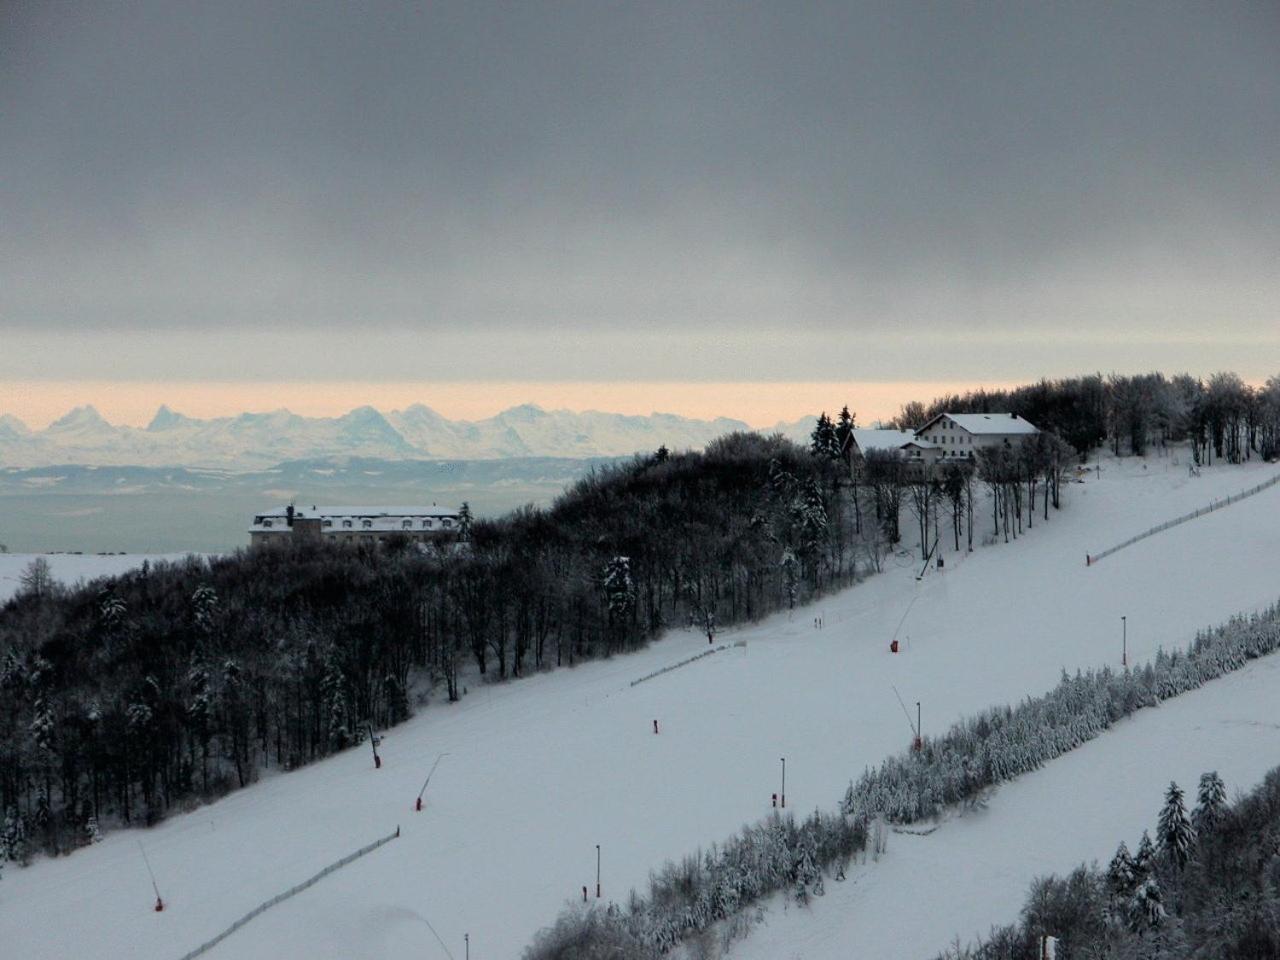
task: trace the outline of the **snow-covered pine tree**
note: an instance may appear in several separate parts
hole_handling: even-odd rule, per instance
[[[811,436],[810,452],[816,457],[831,459],[836,459],[841,455],[835,427],[827,414],[823,412],[818,419]]]
[[[1107,883],[1113,898],[1127,898],[1133,893],[1135,885],[1135,874],[1133,860],[1124,841],[1121,842],[1107,869]]]
[[[1155,849],[1148,832],[1144,830],[1137,850],[1133,858],[1133,868],[1135,881],[1138,885],[1149,876],[1154,865],[1155,857]]]
[[[612,619],[623,620],[629,613],[635,601],[635,592],[631,574],[629,556],[616,556],[610,560],[606,566],[603,582],[607,605]]]
[[[194,590],[191,598],[193,619],[200,632],[206,635],[212,633],[219,604],[216,592],[212,587],[203,583]]]
[[[1171,782],[1166,794],[1164,806],[1161,811],[1158,824],[1158,834],[1161,850],[1180,871],[1184,868],[1190,856],[1195,839],[1195,833],[1187,814],[1183,800],[1183,793],[1175,782]]]
[[[1224,782],[1215,770],[1201,775],[1198,790],[1198,803],[1192,814],[1192,826],[1198,834],[1204,834],[1214,829],[1223,819],[1226,809],[1226,791]]]
[[[1158,881],[1154,876],[1148,876],[1137,888],[1130,902],[1129,909],[1130,927],[1135,930],[1157,927],[1167,917],[1163,902],[1163,894]]]
[[[788,548],[783,551],[782,558],[780,562],[789,609],[794,609],[798,594],[799,564],[792,550]]]
[[[842,407],[836,423],[835,432],[836,445],[840,456],[847,461],[850,455],[850,448],[852,432],[856,425],[856,415],[850,412],[847,404]]]
[[[341,750],[354,742],[350,726],[350,712],[347,700],[345,679],[337,655],[336,648],[330,648],[325,661],[325,672],[321,681],[321,689],[326,708],[326,732],[329,749],[333,751]]]
[[[459,531],[458,536],[460,541],[467,542],[471,540],[471,531],[473,523],[473,515],[468,502],[464,501],[461,505],[459,512]]]
[[[25,865],[28,857],[28,849],[26,837],[26,827],[24,819],[15,807],[11,807],[6,816],[3,826],[0,830],[0,861],[9,861]]]
[[[102,839],[100,829],[96,817],[91,815],[86,820],[84,829],[86,842],[89,844],[101,843]]]

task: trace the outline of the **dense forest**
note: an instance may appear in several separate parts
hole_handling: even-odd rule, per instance
[[[1184,791],[1171,783],[1155,823],[1155,840],[1145,831],[1132,854],[1124,842],[1105,868],[1081,866],[1066,877],[1046,876],[1033,883],[1019,923],[995,930],[982,943],[948,952],[939,960],[1039,960],[1043,936],[1056,937],[1058,960],[1179,960],[1209,956],[1221,960],[1256,960],[1280,956],[1280,767],[1249,794],[1228,806],[1223,782],[1214,771],[1201,776],[1190,813]]]
[[[249,783],[263,767],[293,768],[365,739],[372,730],[401,721],[429,694],[460,698],[464,676],[500,679],[634,649],[668,625],[693,626],[712,637],[720,625],[753,619],[853,581],[883,550],[877,530],[859,538],[850,519],[847,467],[838,458],[809,452],[781,439],[736,433],[714,442],[703,453],[658,453],[598,471],[576,483],[548,510],[527,508],[499,520],[469,524],[466,542],[424,550],[395,541],[377,549],[314,544],[244,551],[227,556],[150,566],[78,589],[63,589],[37,560],[25,575],[22,591],[0,611],[0,799],[14,855],[61,851],[92,840],[109,822],[151,823],[171,810]]]

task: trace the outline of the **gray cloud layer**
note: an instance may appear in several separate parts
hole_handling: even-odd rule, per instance
[[[1273,4],[734,4],[404,5],[139,2],[115,5],[5,4],[0,20],[0,326],[41,351],[61,332],[102,344],[111,334],[194,331],[221,368],[238,364],[237,331],[449,337],[484,355],[513,330],[531,343],[527,363],[553,378],[588,374],[561,346],[579,336],[615,343],[732,330],[757,368],[790,337],[843,344],[816,357],[826,372],[851,373],[860,337],[908,332],[963,339],[967,376],[983,376],[981,344],[1004,339],[1196,343],[1217,340],[1277,346],[1280,261],[1280,8]],[[888,341],[872,352],[910,376],[916,344]],[[623,376],[662,376],[667,370],[639,349],[614,367]],[[158,349],[151,377],[182,356],[177,346]],[[68,369],[93,366],[95,353],[71,350]],[[379,376],[377,362],[361,355],[355,375]]]

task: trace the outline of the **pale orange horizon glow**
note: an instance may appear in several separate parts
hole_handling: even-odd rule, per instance
[[[519,404],[531,402],[547,409],[593,410],[640,415],[661,412],[703,419],[721,416],[741,420],[754,427],[765,427],[824,411],[834,415],[846,402],[862,425],[890,418],[909,400],[928,401],[941,394],[1013,386],[1014,382],[944,382],[922,381],[868,382],[838,381],[806,382],[558,382],[536,381],[406,382],[345,382],[107,381],[24,381],[0,383],[0,414],[12,413],[33,429],[41,429],[77,405],[92,404],[110,423],[138,426],[148,423],[161,403],[189,417],[208,418],[284,408],[305,416],[338,416],[364,404],[386,411],[422,402],[449,419],[482,419]]]

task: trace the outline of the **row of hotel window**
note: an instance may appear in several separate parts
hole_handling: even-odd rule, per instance
[[[414,521],[410,519],[403,519],[400,529],[407,530],[414,530]],[[421,529],[433,529],[433,521],[429,519],[423,519],[421,523]],[[452,519],[444,518],[439,522],[442,528],[447,529],[452,527]],[[363,529],[372,529],[373,521],[369,519],[365,519],[360,522]],[[346,519],[341,522],[344,529],[353,529],[353,520]],[[264,518],[261,525],[265,528],[273,527],[273,519]],[[329,528],[333,527],[333,521],[325,518],[322,522],[322,528]]]

